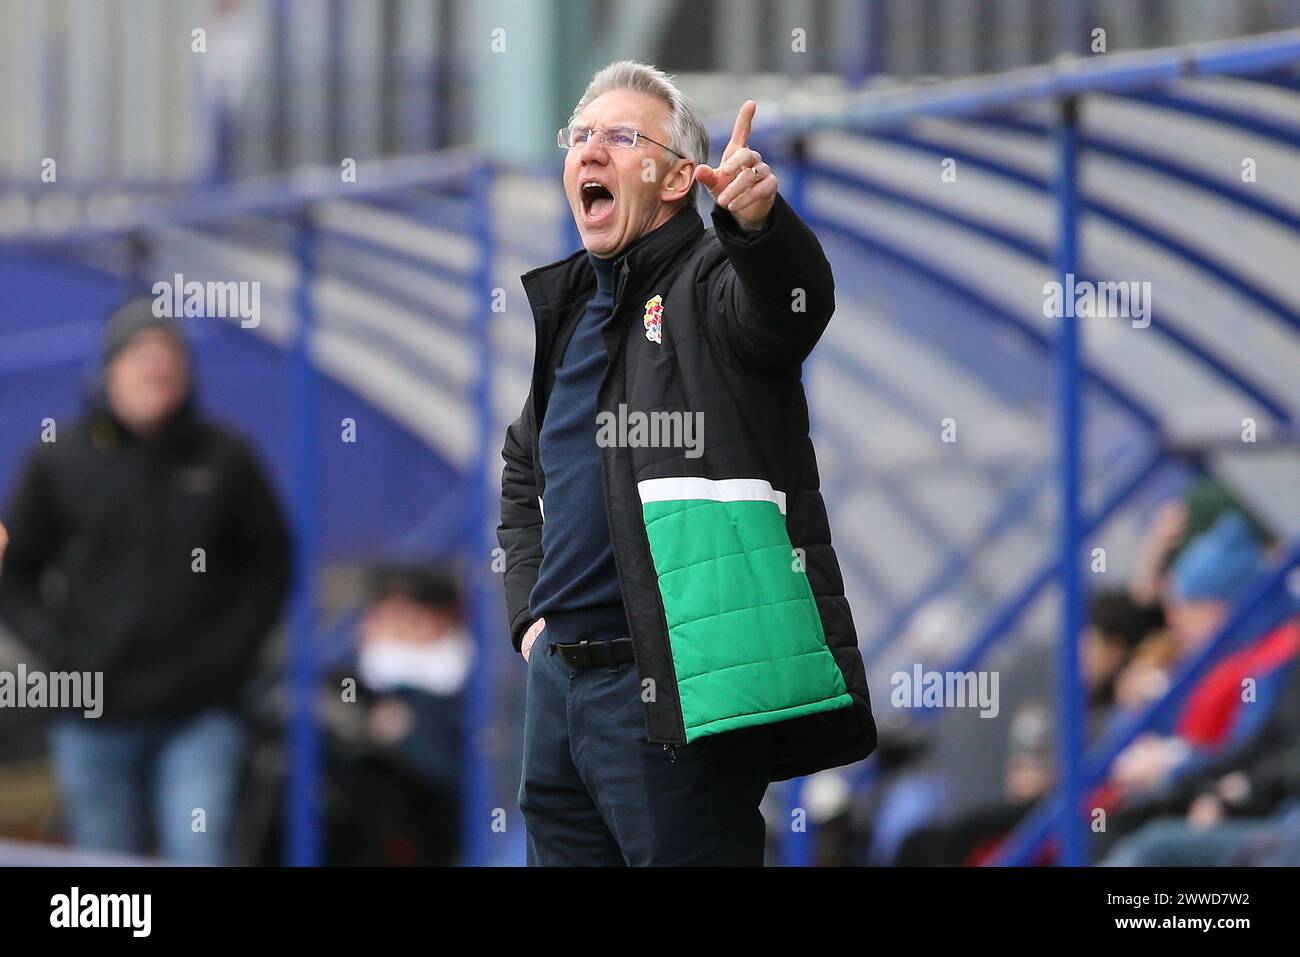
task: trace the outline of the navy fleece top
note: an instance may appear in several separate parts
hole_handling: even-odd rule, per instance
[[[609,362],[601,332],[613,313],[614,260],[588,255],[596,274],[596,289],[574,331],[558,367],[539,438],[539,455],[546,482],[543,501],[542,558],[538,579],[530,595],[530,608],[534,619],[553,613],[613,606],[621,609],[622,601],[604,502],[599,450],[596,441],[596,398]]]

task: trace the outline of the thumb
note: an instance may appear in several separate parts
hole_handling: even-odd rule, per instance
[[[695,167],[694,174],[694,179],[700,183],[712,192],[718,181],[718,174],[716,170],[706,164],[700,164]]]

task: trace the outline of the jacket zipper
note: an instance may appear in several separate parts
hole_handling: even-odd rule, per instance
[[[611,313],[611,321],[617,312],[622,294],[625,290],[628,279],[627,267],[624,265],[620,267],[620,274],[616,280]],[[604,481],[604,506],[612,540],[615,535],[616,524],[610,513],[608,497],[608,481]],[[619,562],[619,550],[616,545],[613,549],[614,562],[621,586],[624,579]],[[665,743],[663,749],[668,752],[672,763],[676,762],[676,744]],[[613,373],[613,358],[611,358],[609,367],[598,391],[598,399],[604,388],[609,376]],[[605,459],[602,455],[602,473],[606,478]]]

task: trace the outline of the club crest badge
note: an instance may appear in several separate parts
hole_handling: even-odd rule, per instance
[[[660,344],[662,340],[662,314],[663,308],[661,295],[656,295],[646,302],[643,322],[646,338],[653,343]]]

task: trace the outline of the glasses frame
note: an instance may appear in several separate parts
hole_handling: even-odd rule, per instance
[[[670,147],[644,134],[632,127],[615,127],[612,129],[625,130],[631,130],[633,137],[633,142],[626,149],[634,149],[642,139],[664,149],[681,159],[687,158]],[[576,147],[567,143],[570,126],[560,127],[556,134],[557,146],[561,149],[568,151]],[[590,128],[588,133],[593,134],[599,133],[601,137],[601,143],[606,146],[610,146],[606,134],[611,130],[602,128]]]

